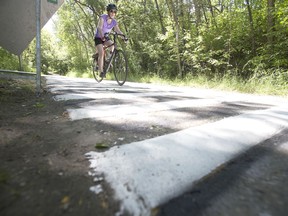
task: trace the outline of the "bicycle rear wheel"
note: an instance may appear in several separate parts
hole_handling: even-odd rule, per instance
[[[95,80],[99,83],[103,80],[103,77],[100,76],[100,73],[98,69],[98,58],[93,58],[92,66],[93,68],[93,75]]]
[[[116,50],[113,66],[113,70],[115,78],[118,84],[121,86],[125,83],[127,78],[128,72],[128,64],[127,59],[125,53],[121,50]]]

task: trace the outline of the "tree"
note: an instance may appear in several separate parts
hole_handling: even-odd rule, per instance
[[[250,5],[250,0],[245,0],[247,7],[247,9],[249,17],[250,34],[250,36],[252,51],[252,52],[255,57],[256,51],[255,44],[255,40],[254,36],[255,38],[254,34],[255,36],[254,30],[253,17]]]
[[[267,0],[267,26],[268,38],[268,42],[273,48],[273,44],[274,40],[273,34],[275,31],[275,16],[274,18],[275,10],[275,0]]]

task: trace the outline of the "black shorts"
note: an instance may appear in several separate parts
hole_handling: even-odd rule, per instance
[[[100,38],[95,37],[94,39],[95,45],[96,46],[100,44],[104,44],[104,41],[100,40],[102,39]]]
[[[95,46],[96,46],[100,44],[104,44],[105,42],[110,40],[110,38],[106,38],[106,41],[102,41],[102,39],[97,37],[94,38]]]

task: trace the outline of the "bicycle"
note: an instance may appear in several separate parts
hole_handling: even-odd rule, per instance
[[[120,36],[124,37],[125,41],[129,40],[124,36],[126,35],[115,33],[117,32],[112,32],[113,38],[113,42],[111,45],[107,46],[103,46],[104,52],[104,62],[103,69],[104,75],[100,76],[100,72],[98,70],[98,53],[92,56],[93,60],[92,66],[93,68],[93,75],[96,81],[99,83],[103,80],[104,77],[111,67],[113,68],[114,77],[119,85],[122,86],[126,81],[128,73],[128,63],[127,58],[125,52],[117,47],[117,37]],[[109,47],[113,46],[114,44],[114,49],[109,58],[110,59],[106,59],[107,53],[108,52],[110,52]],[[104,37],[108,38],[109,33]]]

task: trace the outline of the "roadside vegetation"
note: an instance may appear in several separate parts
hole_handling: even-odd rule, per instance
[[[288,1],[284,0],[233,0],[148,0],[144,1],[116,0],[119,10],[117,14],[117,19],[121,28],[129,38],[128,44],[121,43],[121,48],[125,50],[129,59],[129,81],[160,83],[230,90],[251,93],[287,96],[288,92]],[[91,70],[91,57],[94,51],[94,44],[93,37],[99,15],[105,12],[105,7],[110,1],[101,0],[97,1],[85,0],[66,0],[58,12],[55,21],[55,35],[50,32],[42,31],[42,70],[43,74],[52,73],[69,76],[86,77],[92,77]],[[22,55],[23,63],[22,70],[35,71],[35,40],[30,45]],[[0,68],[7,69],[19,69],[18,58],[0,48]]]

